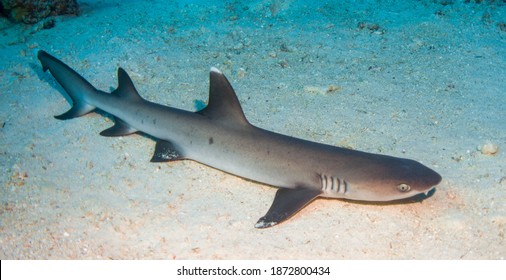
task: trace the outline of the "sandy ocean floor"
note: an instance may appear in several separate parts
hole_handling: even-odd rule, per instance
[[[13,25],[2,18],[0,37],[0,259],[506,259],[506,5],[501,0],[478,4],[461,1],[356,1],[326,1],[265,0],[247,1],[80,1],[82,13],[79,17],[57,17],[55,28],[40,30],[30,26]],[[34,51],[44,49],[77,70],[100,90],[115,88],[117,67],[122,66],[129,72],[143,98],[190,111],[207,98],[209,67],[216,66],[228,76],[251,123],[263,128],[309,140],[371,152],[415,159],[439,172],[444,179],[430,198],[414,204],[374,205],[327,199],[316,200],[287,222],[265,230],[254,229],[254,224],[269,208],[276,189],[236,177],[191,161],[157,164],[149,162],[154,149],[154,140],[141,135],[113,138],[100,137],[98,133],[113,124],[104,114],[92,114],[64,122],[52,118],[70,108],[52,76],[42,72]],[[496,146],[497,154],[486,153]]]

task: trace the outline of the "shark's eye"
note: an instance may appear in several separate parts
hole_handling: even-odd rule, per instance
[[[397,186],[397,189],[402,192],[407,192],[412,188],[409,185],[405,184],[401,184]]]

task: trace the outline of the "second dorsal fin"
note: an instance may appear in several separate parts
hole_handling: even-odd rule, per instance
[[[197,113],[220,121],[249,126],[249,122],[247,121],[235,92],[231,85],[223,73],[216,68],[212,67],[210,71],[210,77],[209,98],[208,105],[203,109],[197,112]]]
[[[125,70],[121,68],[118,68],[118,88],[111,93],[117,95],[121,98],[125,98],[130,100],[133,101],[138,101],[143,100],[142,98],[137,91],[131,79]]]

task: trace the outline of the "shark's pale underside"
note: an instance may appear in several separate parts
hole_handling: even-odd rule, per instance
[[[190,159],[235,175],[279,188],[268,212],[256,223],[255,228],[265,228],[275,225],[289,218],[317,197],[323,197],[365,201],[387,201],[398,200],[429,192],[442,180],[439,174],[418,162],[413,160],[363,152],[308,141],[268,131],[254,126],[248,122],[232,86],[223,74],[215,68],[211,68],[208,106],[197,112],[190,112],[150,102],[140,97],[129,76],[122,68],[118,69],[118,88],[110,93],[98,90],[70,67],[41,49],[38,56],[44,71],[49,70],[58,82],[72,99],[72,109],[55,118],[64,120],[82,116],[97,108],[115,116],[115,125],[99,133],[104,136],[122,136],[141,131],[158,139],[151,162],[161,162]]]

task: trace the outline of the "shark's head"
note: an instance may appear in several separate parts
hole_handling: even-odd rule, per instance
[[[405,199],[422,194],[428,194],[435,186],[441,182],[442,178],[437,172],[414,160],[399,158],[389,157],[382,159],[382,164],[372,164],[356,176],[352,176],[347,182],[347,191],[343,198],[349,198],[354,200],[371,201],[389,201]]]

